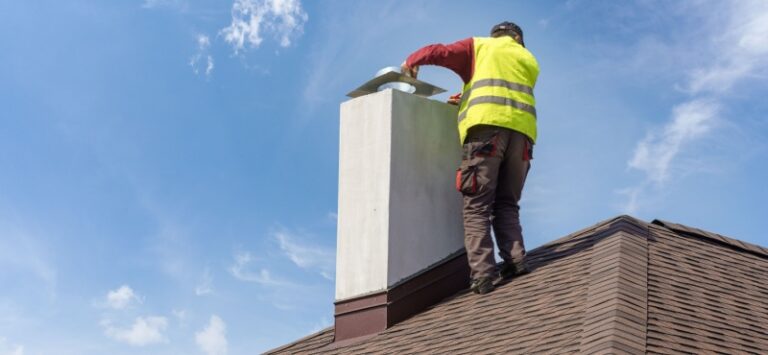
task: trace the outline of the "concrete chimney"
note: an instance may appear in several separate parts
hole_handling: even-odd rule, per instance
[[[469,272],[463,245],[463,232],[460,194],[455,189],[455,173],[460,161],[461,153],[456,126],[457,107],[400,91],[389,89],[352,99],[341,105],[340,130],[340,154],[335,319],[335,338],[338,342],[375,334],[468,286]]]

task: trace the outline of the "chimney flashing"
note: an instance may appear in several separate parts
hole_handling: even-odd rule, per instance
[[[368,336],[379,333],[396,324],[416,314],[447,297],[467,288],[469,284],[469,269],[466,259],[466,254],[463,250],[453,254],[448,258],[386,290],[350,299],[335,301],[335,342],[345,341],[358,338],[363,341]]]

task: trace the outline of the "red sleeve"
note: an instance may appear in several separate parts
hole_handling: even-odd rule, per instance
[[[445,67],[453,71],[460,76],[464,83],[468,83],[473,75],[474,63],[474,57],[473,38],[468,38],[448,45],[439,44],[435,44],[424,47],[411,54],[406,60],[406,64],[410,67],[424,65],[436,65]]]

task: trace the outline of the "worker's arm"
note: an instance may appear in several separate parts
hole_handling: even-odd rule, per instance
[[[403,64],[403,72],[415,77],[418,72],[418,67],[422,65],[438,65],[450,69],[460,76],[464,84],[471,80],[473,69],[474,51],[472,38],[468,38],[448,45],[439,44],[435,44],[424,47],[411,54]]]

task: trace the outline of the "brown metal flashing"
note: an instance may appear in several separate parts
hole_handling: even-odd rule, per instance
[[[467,263],[465,253],[458,253],[422,272],[397,284],[388,290],[377,293],[335,302],[335,341],[337,345],[354,343],[353,339],[363,340],[368,336],[376,334],[435,304],[441,300],[467,287],[469,283],[469,267]]]
[[[379,333],[387,328],[388,312],[388,307],[387,303],[383,303],[354,312],[342,313],[336,312],[335,319],[335,341],[342,341]]]
[[[385,290],[377,293],[369,294],[363,296],[341,301],[335,302],[334,316],[368,310],[387,304],[387,295]]]
[[[431,306],[443,299],[469,286],[469,266],[467,262],[465,253],[461,253],[437,267],[391,289],[388,293],[389,311],[387,323],[388,328]]]
[[[425,269],[398,282],[391,287],[389,291],[390,295],[390,301],[396,301],[410,294],[427,287],[441,279],[455,275],[455,273],[464,269],[468,269],[468,265],[465,266],[467,258],[466,251],[462,248],[434,264],[429,266]]]

